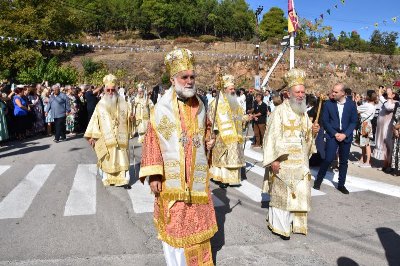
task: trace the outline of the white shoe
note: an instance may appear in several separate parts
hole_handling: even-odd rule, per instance
[[[369,164],[360,164],[359,167],[362,168],[371,168],[371,165]]]

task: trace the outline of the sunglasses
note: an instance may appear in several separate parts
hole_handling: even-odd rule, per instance
[[[107,89],[104,91],[109,92],[115,92],[117,90],[115,89]]]

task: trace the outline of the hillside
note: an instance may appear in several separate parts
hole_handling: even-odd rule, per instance
[[[73,57],[70,63],[82,70],[81,57],[89,57],[96,61],[103,61],[111,72],[122,69],[126,72],[125,84],[135,79],[143,81],[149,86],[159,83],[162,75],[165,71],[163,60],[166,53],[176,47],[183,47],[192,50],[196,55],[197,70],[198,75],[197,84],[200,88],[211,87],[213,83],[217,63],[221,66],[224,73],[232,73],[237,79],[237,84],[246,88],[254,86],[253,77],[255,73],[256,60],[250,58],[255,54],[255,45],[247,42],[226,42],[204,43],[194,39],[182,38],[175,40],[130,40],[116,41],[109,37],[105,43],[112,45],[130,47],[115,49],[97,49],[91,53]],[[355,91],[362,92],[368,89],[376,88],[379,84],[391,85],[393,81],[400,78],[400,56],[391,56],[343,51],[331,51],[323,48],[319,49],[309,48],[305,50],[296,50],[296,67],[305,68],[309,77],[307,86],[313,90],[325,90],[336,82],[344,82]],[[281,47],[261,42],[260,49],[262,56],[260,63],[260,73],[263,78],[280,51]],[[288,68],[288,51],[272,76],[269,84],[271,88],[278,89],[284,86],[282,77]],[[87,36],[86,43],[90,43],[104,45],[105,41],[99,43]]]

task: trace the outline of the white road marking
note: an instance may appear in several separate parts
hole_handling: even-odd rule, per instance
[[[88,215],[92,215],[96,213],[96,182],[97,166],[94,164],[79,164],[74,178],[73,184],[68,197],[65,207],[64,212],[64,216]]]
[[[0,165],[0,176],[6,171],[11,167],[8,165]]]
[[[268,201],[267,200],[266,196],[263,197],[262,194],[262,190],[258,187],[252,184],[246,180],[242,180],[244,181],[241,181],[241,186],[239,187],[233,187],[237,190],[252,200],[256,202]]]
[[[358,177],[350,175],[347,175],[346,180],[346,188],[351,192],[358,192],[368,190],[396,197],[400,197],[400,186],[391,185],[386,183]],[[244,151],[245,156],[254,160],[258,162],[262,162],[263,158],[262,153],[255,151],[250,148],[251,143],[249,140],[246,144],[246,148]],[[323,183],[334,188],[338,181],[338,173],[327,172],[326,176]],[[314,179],[318,172],[318,169],[310,169]],[[320,195],[321,191],[318,192],[312,189],[312,196]]]
[[[22,218],[30,206],[34,198],[40,189],[46,181],[50,174],[55,168],[55,164],[39,164],[34,167],[20,183],[6,196],[0,204],[0,219],[18,218]]]
[[[151,193],[151,191],[150,187],[146,181],[143,185],[140,181],[136,181],[132,186],[131,190],[127,190],[135,213],[143,213],[154,212],[154,194]]]

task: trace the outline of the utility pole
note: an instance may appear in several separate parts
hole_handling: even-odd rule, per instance
[[[256,47],[257,51],[256,49],[256,75],[255,80],[256,78],[255,84],[256,84],[256,89],[261,89],[257,85],[260,86],[259,65],[260,67],[260,46],[259,27],[259,17],[261,13],[263,10],[263,6],[259,5],[255,12],[256,22],[256,43],[257,41]]]

